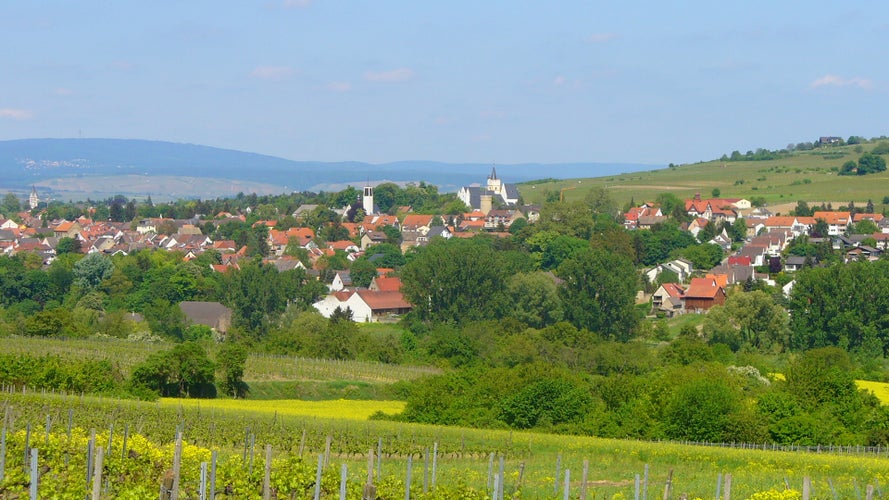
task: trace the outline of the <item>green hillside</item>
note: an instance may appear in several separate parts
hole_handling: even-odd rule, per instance
[[[808,151],[797,151],[784,158],[758,161],[713,161],[681,165],[658,170],[600,177],[519,184],[519,190],[526,203],[540,203],[546,199],[558,199],[560,192],[566,201],[581,200],[592,188],[606,188],[621,206],[632,199],[638,202],[653,200],[659,193],[670,192],[681,198],[688,198],[697,193],[709,198],[714,189],[718,189],[722,197],[761,198],[770,206],[794,203],[798,200],[847,204],[850,200],[863,205],[870,198],[881,210],[883,198],[889,195],[889,171],[866,175],[838,176],[839,169],[848,160],[857,161],[861,154],[878,146],[875,142],[869,144],[823,147]]]

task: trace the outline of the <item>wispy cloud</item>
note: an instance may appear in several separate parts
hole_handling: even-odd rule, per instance
[[[595,33],[587,37],[587,42],[592,43],[603,43],[619,38],[619,35],[614,33]]]
[[[0,111],[0,118],[16,120],[25,120],[29,119],[33,117],[33,112],[30,110],[22,109],[2,108]]]
[[[328,90],[336,92],[346,92],[351,91],[352,87],[351,83],[347,82],[342,82],[337,81],[328,83],[325,87]]]
[[[53,92],[55,95],[62,96],[69,96],[74,94],[74,91],[68,88],[58,87],[60,88],[56,88]]]
[[[294,70],[287,66],[258,66],[250,73],[250,77],[265,80],[282,80],[292,76]]]
[[[870,79],[858,77],[846,78],[837,75],[827,74],[816,79],[810,84],[809,88],[830,87],[847,87],[849,86],[864,89],[869,89],[873,87],[873,83]]]
[[[398,68],[398,69],[383,71],[369,71],[364,74],[364,79],[371,82],[385,83],[402,82],[412,79],[415,75],[414,71],[408,68]]]
[[[312,0],[282,0],[281,6],[288,9],[293,8],[307,8],[312,4]]]

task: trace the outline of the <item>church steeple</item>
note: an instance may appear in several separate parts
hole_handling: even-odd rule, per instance
[[[39,197],[36,191],[36,187],[32,184],[32,190],[29,197],[29,206],[31,210],[36,209],[39,204]]]
[[[492,171],[488,179],[495,180],[497,179],[496,168],[495,166],[492,166]]]

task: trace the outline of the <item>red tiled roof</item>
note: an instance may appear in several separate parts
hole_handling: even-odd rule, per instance
[[[413,229],[424,226],[429,226],[434,216],[433,215],[411,214],[407,214],[402,223],[402,227],[406,228]]]
[[[829,224],[835,225],[844,224],[842,225],[848,224],[851,216],[850,212],[822,211],[815,211],[813,217],[817,220],[822,219]]]
[[[399,309],[410,308],[413,306],[405,300],[401,292],[395,291],[382,291],[376,292],[368,290],[360,290],[356,292],[372,310],[378,310]]]
[[[685,298],[714,298],[721,289],[717,284],[716,280],[712,278],[692,278],[691,283],[685,294]]]
[[[748,256],[730,256],[728,259],[728,266],[751,266],[752,264],[751,258]]]
[[[675,283],[664,283],[661,285],[670,297],[679,298],[684,295],[685,291],[681,286]]]
[[[378,277],[380,276],[374,278],[374,282],[378,290],[382,292],[391,291],[400,291],[402,283],[399,277]]]

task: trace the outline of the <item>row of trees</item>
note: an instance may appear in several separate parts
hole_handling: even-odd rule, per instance
[[[809,351],[789,363],[785,380],[768,380],[756,367],[715,362],[720,352],[694,339],[678,339],[659,351],[656,358],[651,353],[594,341],[583,346],[563,341],[562,347],[588,357],[611,361],[593,371],[578,370],[563,359],[521,363],[501,367],[477,365],[425,379],[412,388],[402,419],[421,423],[530,429],[621,438],[690,440],[708,442],[771,442],[802,445],[830,444],[885,444],[889,438],[889,409],[882,407],[873,395],[856,390],[850,358],[841,349],[829,348]]]

